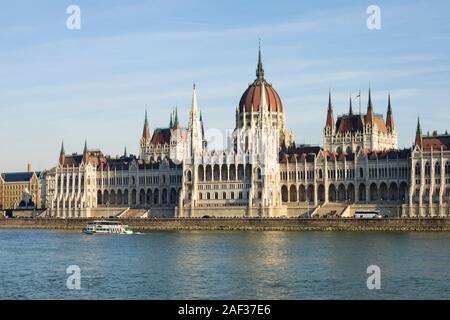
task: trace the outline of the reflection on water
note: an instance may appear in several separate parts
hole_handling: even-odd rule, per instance
[[[388,299],[427,298],[450,299],[450,274],[449,233],[390,233],[280,232],[155,232],[131,236],[90,236],[77,233],[42,230],[0,230],[0,291],[5,299],[246,299],[322,299],[353,298],[370,299],[377,298]],[[369,291],[366,286],[367,266],[377,264],[382,272],[382,290]],[[70,265],[78,265],[81,269],[81,290],[74,291],[66,289],[66,268]]]

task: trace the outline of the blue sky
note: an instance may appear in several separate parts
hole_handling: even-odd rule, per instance
[[[405,147],[410,146],[414,138],[416,122],[419,114],[424,131],[450,129],[450,22],[448,1],[249,1],[170,1],[80,1],[27,1],[18,0],[2,3],[0,13],[0,120],[2,131],[0,142],[0,172],[24,170],[29,161],[38,171],[56,165],[62,138],[68,153],[81,152],[86,138],[90,148],[100,148],[107,154],[121,154],[125,145],[130,153],[137,153],[146,107],[151,128],[167,126],[172,107],[178,105],[181,123],[186,126],[190,104],[192,84],[195,80],[206,129],[226,130],[234,127],[234,111],[243,92],[255,76],[258,38],[262,38],[263,59],[266,78],[274,85],[281,97],[287,113],[287,126],[294,131],[297,143],[321,144],[322,131],[325,121],[328,90],[332,91],[335,114],[347,112],[349,95],[355,95],[360,88],[364,94],[362,102],[365,111],[368,85],[372,88],[375,112],[386,114],[387,94],[391,92],[394,115],[399,134],[399,145]],[[75,3],[81,7],[82,30],[72,31],[66,28],[66,7]],[[366,29],[366,9],[371,3],[381,7],[382,29],[377,31]]]

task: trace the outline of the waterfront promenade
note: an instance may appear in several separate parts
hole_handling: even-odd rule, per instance
[[[268,231],[272,230],[291,231],[402,231],[406,232],[413,231],[450,231],[450,219],[442,218],[410,218],[366,219],[344,218],[328,219],[322,218],[318,219],[290,218],[283,219],[279,218],[190,218],[186,219],[180,218],[138,218],[134,219],[119,219],[123,224],[127,224],[139,231],[166,230],[241,230]],[[14,218],[10,219],[0,219],[0,228],[41,229],[80,230],[86,226],[87,222],[94,219],[79,219],[75,218],[69,219],[47,218],[28,219],[24,218]]]

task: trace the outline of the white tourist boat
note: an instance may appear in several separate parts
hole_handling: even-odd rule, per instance
[[[87,224],[87,226],[82,230],[86,234],[134,234],[133,230],[128,225],[124,225],[117,221],[107,221],[97,220],[99,221],[94,221]]]

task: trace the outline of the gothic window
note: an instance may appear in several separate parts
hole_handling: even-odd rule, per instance
[[[440,166],[439,162],[436,162],[435,165],[435,175],[440,175],[441,169],[440,171]]]
[[[430,167],[430,165],[427,161],[425,168],[425,173],[428,177],[429,176],[431,172]]]

